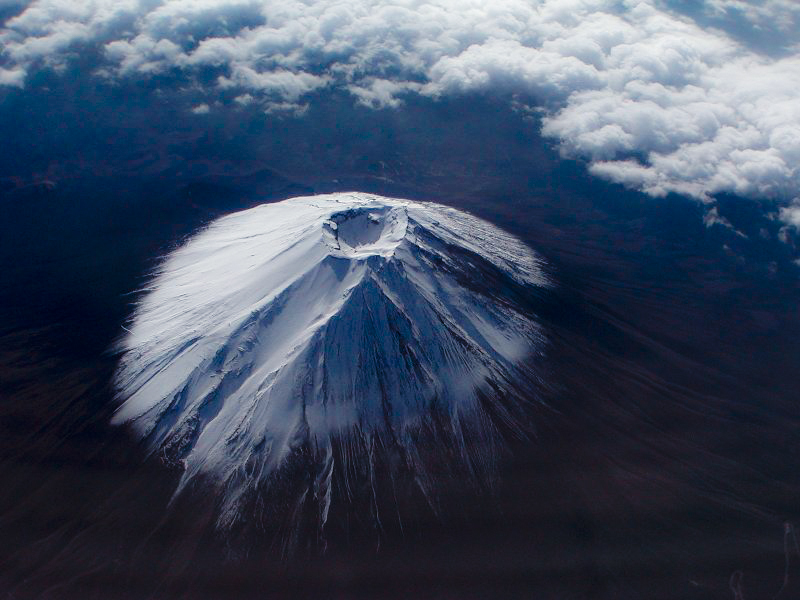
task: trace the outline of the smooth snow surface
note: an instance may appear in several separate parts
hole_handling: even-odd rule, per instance
[[[450,208],[358,193],[338,193],[267,204],[218,219],[165,260],[136,310],[115,380],[121,403],[112,421],[131,424],[152,451],[183,470],[181,487],[199,475],[218,483],[223,492],[222,525],[235,521],[237,508],[301,452],[312,465],[311,493],[319,500],[323,525],[331,500],[330,483],[335,470],[350,468],[337,462],[336,446],[352,442],[348,461],[368,460],[375,440],[396,448],[406,469],[414,470],[417,486],[436,486],[417,447],[429,432],[474,474],[488,469],[498,438],[498,420],[514,420],[501,401],[523,378],[518,363],[540,349],[542,336],[528,309],[507,298],[548,285],[535,254],[518,240],[487,222]]]

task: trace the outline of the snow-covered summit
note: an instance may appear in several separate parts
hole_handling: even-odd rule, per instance
[[[540,346],[541,334],[529,310],[515,303],[519,292],[547,285],[537,256],[516,238],[473,216],[447,207],[357,193],[341,193],[292,199],[239,212],[217,220],[164,261],[135,312],[115,380],[121,403],[112,421],[131,424],[152,451],[183,470],[181,487],[199,475],[218,483],[224,495],[221,525],[230,524],[248,495],[257,494],[303,447],[315,476],[310,484],[324,523],[331,500],[331,480],[337,469],[346,469],[334,448],[343,443],[365,448],[372,436],[392,441],[407,468],[419,471],[416,483],[432,482],[415,448],[426,432],[432,432],[471,473],[484,470],[492,458],[479,455],[497,443],[497,420],[510,420],[502,401],[521,377],[519,362]],[[468,448],[465,438],[480,439],[477,454]],[[371,460],[355,451],[347,460]]]

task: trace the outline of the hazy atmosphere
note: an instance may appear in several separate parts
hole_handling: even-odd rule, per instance
[[[327,598],[346,599],[610,598],[785,599],[800,597],[800,409],[797,396],[800,339],[800,4],[792,0],[496,0],[381,1],[285,0],[0,0],[0,598]]]

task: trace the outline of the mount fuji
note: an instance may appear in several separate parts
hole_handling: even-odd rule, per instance
[[[240,519],[243,506],[276,485],[285,485],[286,473],[302,462],[304,474],[292,493],[296,505],[313,501],[319,525],[323,527],[336,496],[332,482],[338,477],[345,482],[374,475],[377,454],[394,457],[381,462],[381,469],[404,470],[427,498],[432,498],[443,467],[478,480],[491,476],[505,431],[522,428],[515,408],[536,376],[536,355],[543,353],[545,337],[531,308],[531,299],[550,285],[539,257],[518,239],[483,220],[449,207],[359,193],[341,193],[295,198],[221,217],[163,260],[138,305],[119,349],[122,354],[115,379],[119,403],[112,422],[129,425],[151,454],[181,471],[177,493],[192,481],[210,481],[220,493],[219,528],[230,528]]]

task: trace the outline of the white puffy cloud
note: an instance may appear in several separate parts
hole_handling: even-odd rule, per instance
[[[230,88],[245,89],[258,92],[265,92],[282,98],[288,101],[296,101],[302,96],[326,84],[329,78],[302,72],[295,72],[281,69],[272,71],[259,71],[247,65],[237,65],[232,68],[230,77],[222,76],[217,80],[220,88]]]
[[[778,214],[778,218],[785,224],[780,230],[778,235],[781,240],[788,243],[793,243],[789,232],[800,233],[800,197],[796,197],[788,206],[781,207]],[[796,262],[800,267],[800,260],[797,260]]]
[[[781,220],[786,223],[786,225],[794,228],[800,231],[800,198],[796,198],[789,206],[781,208],[780,215]]]
[[[145,76],[171,69],[184,70],[188,76],[202,68],[216,68],[221,73],[210,92],[233,89],[235,97],[276,110],[302,107],[313,91],[330,87],[346,88],[359,102],[376,107],[396,107],[408,93],[434,97],[491,90],[528,97],[543,108],[542,133],[558,142],[563,155],[588,159],[592,173],[660,197],[672,191],[705,200],[722,192],[773,199],[786,205],[800,190],[800,51],[775,57],[757,53],[719,29],[707,29],[669,9],[660,0],[436,0],[270,1],[258,0],[95,0],[87,4],[66,0],[36,0],[0,30],[3,59],[0,84],[22,85],[26,73],[42,64],[59,66],[82,41],[101,45],[107,62],[100,71],[111,77]],[[759,3],[736,0],[708,0],[702,10],[708,15],[739,15],[756,29],[767,24],[790,31],[798,21],[800,9],[794,0],[769,0]]]
[[[26,74],[24,70],[20,68],[4,69],[0,67],[0,85],[14,86],[19,87],[23,86]]]

